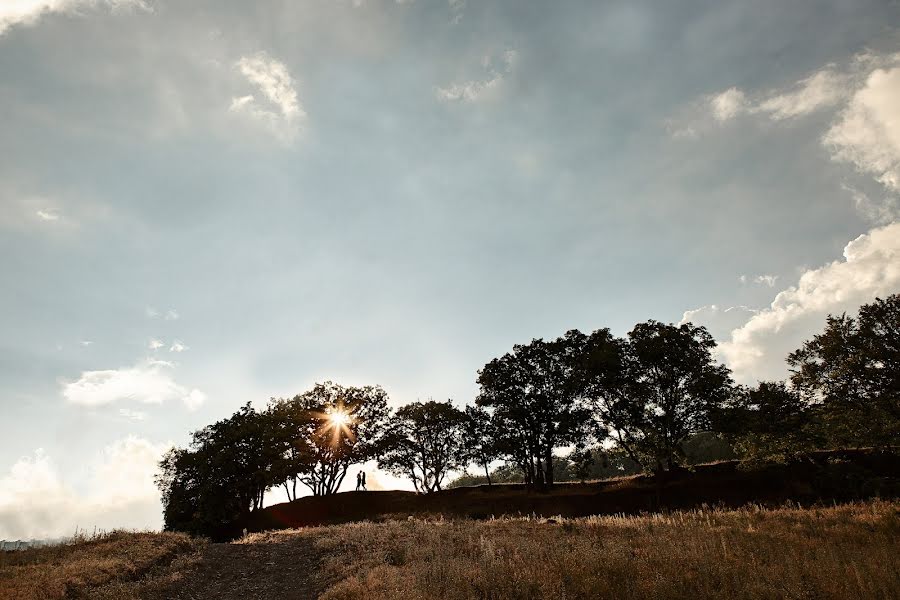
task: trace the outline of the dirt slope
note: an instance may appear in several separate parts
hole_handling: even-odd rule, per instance
[[[303,536],[295,535],[282,537],[278,542],[230,543],[209,544],[204,550],[200,559],[176,581],[157,589],[143,591],[139,596],[148,600],[245,600],[259,598],[269,598],[281,600],[297,600],[316,599],[323,589],[316,577],[319,560],[310,540]]]

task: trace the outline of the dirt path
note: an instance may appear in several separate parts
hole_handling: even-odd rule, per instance
[[[275,543],[211,544],[204,550],[200,561],[187,571],[180,580],[148,596],[148,600],[166,599],[179,600],[248,600],[258,598],[271,598],[281,600],[303,600],[316,598],[320,591],[315,581],[319,560],[310,540],[300,537]]]

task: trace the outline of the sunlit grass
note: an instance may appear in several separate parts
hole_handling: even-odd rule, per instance
[[[788,508],[779,509],[701,510],[633,517],[605,516],[576,519],[505,519],[485,521],[408,520],[382,523],[362,523],[305,530],[327,557],[321,575],[332,584],[322,597],[328,600],[398,598],[406,600],[434,598],[691,598],[895,598],[900,588],[900,559],[897,550],[900,531],[900,503],[878,502],[814,509]],[[288,535],[281,532],[256,541]]]
[[[0,552],[0,598],[28,600],[35,599],[47,600],[74,597],[105,598],[131,598],[130,584],[146,577],[156,570],[170,570],[162,577],[167,580],[178,576],[180,569],[172,569],[173,563],[180,561],[182,567],[192,557],[196,557],[206,542],[183,534],[116,531],[88,537],[79,537],[70,543],[16,552]]]

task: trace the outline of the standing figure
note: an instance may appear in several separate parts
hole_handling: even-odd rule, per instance
[[[361,476],[361,480],[362,488],[363,490],[367,491],[366,482],[366,474],[363,470],[363,472],[360,472]]]
[[[358,472],[356,476],[356,491],[359,491],[362,486],[364,485],[363,482],[362,472]]]

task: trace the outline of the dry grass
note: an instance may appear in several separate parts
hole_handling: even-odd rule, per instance
[[[242,543],[276,542],[281,536],[308,536],[325,555],[319,576],[331,585],[321,597],[326,600],[468,598],[524,599],[541,598],[805,598],[897,598],[900,594],[900,503],[876,501],[828,508],[701,510],[633,517],[594,517],[568,520],[506,519],[487,521],[406,520],[382,523],[362,523],[249,536]]]
[[[149,580],[156,578],[163,582],[171,582],[198,554],[206,542],[183,534],[127,532],[117,531],[75,541],[69,544],[12,552],[0,552],[0,598],[17,600],[69,598],[131,598],[135,595],[132,591],[139,581],[146,586]]]

